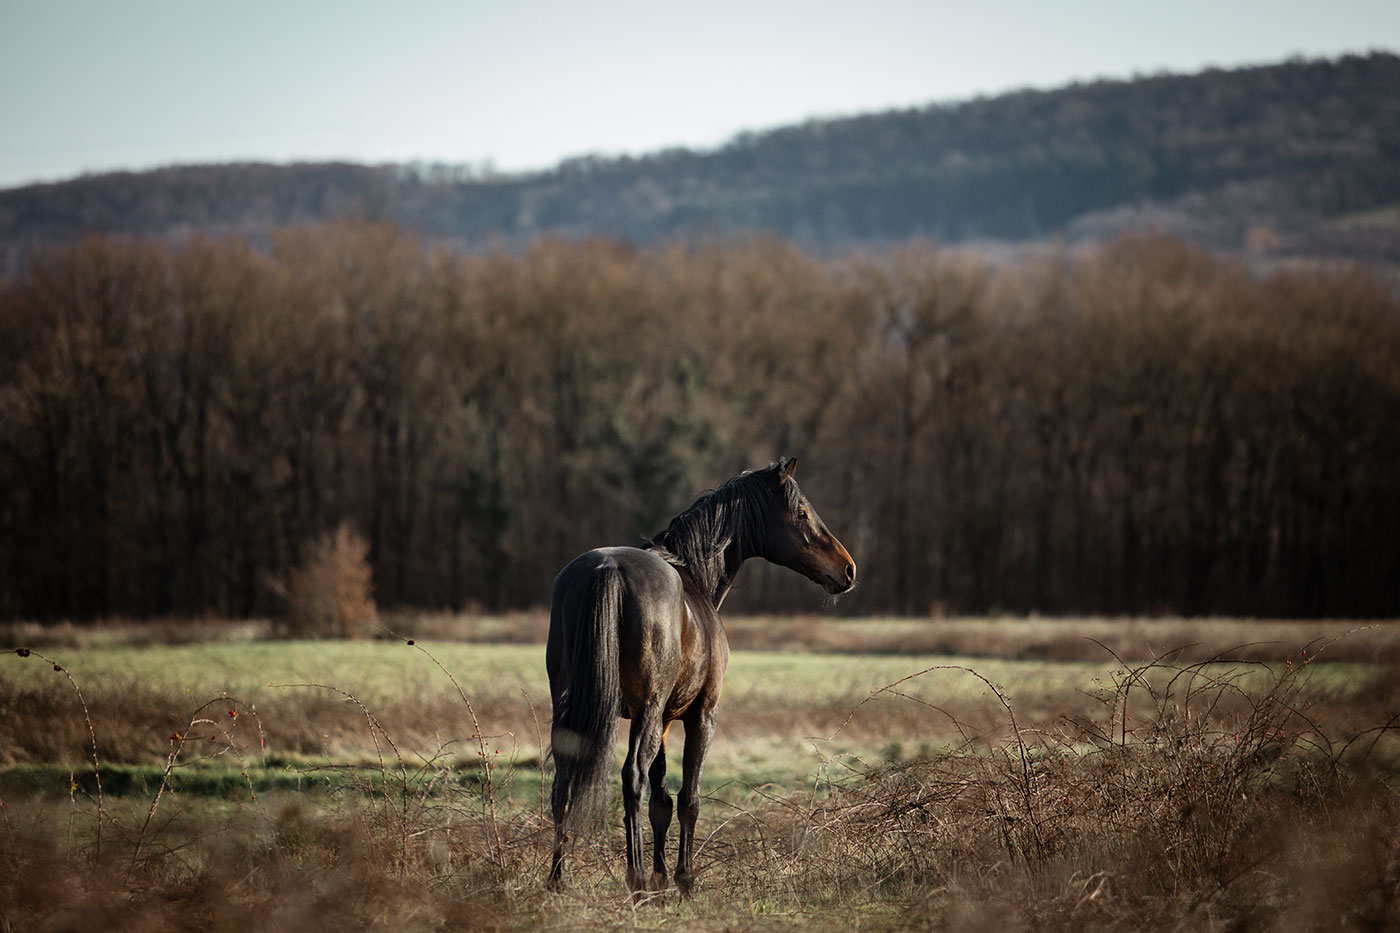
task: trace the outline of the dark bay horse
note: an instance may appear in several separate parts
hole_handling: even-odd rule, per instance
[[[550,885],[563,885],[563,853],[567,832],[584,823],[607,785],[618,718],[631,719],[628,750],[622,772],[628,886],[634,891],[665,889],[667,882],[664,847],[674,805],[665,784],[665,737],[670,724],[679,718],[685,727],[676,884],[684,894],[693,885],[692,854],[702,765],[715,730],[716,710],[729,654],[728,641],[717,611],[745,560],[758,556],[802,574],[836,595],[854,587],[856,568],[848,552],[829,531],[795,484],[795,457],[736,477],[699,499],[644,548],[618,547],[591,550],[572,561],[555,577],[546,657],[553,707],[551,739],[556,771],[551,798],[555,829]],[[648,778],[650,782],[649,818],[653,829],[653,869],[649,878],[643,872],[643,839],[638,813]]]

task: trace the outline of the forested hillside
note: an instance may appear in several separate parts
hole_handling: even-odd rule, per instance
[[[585,547],[640,542],[709,486],[782,455],[799,455],[802,486],[860,564],[862,586],[841,604],[849,612],[1007,611],[1393,616],[1400,612],[1395,530],[1400,527],[1400,303],[1387,283],[1362,270],[1282,270],[1264,276],[1168,237],[1128,237],[1083,254],[1052,251],[997,265],[924,243],[852,260],[817,260],[776,239],[639,249],[597,239],[473,257],[430,246],[390,225],[341,224],[277,233],[266,252],[237,239],[169,243],[104,238],[52,253],[0,293],[0,618],[52,618],[211,612],[235,616],[278,611],[278,584],[318,538],[344,523],[366,535],[380,605],[511,608],[545,604],[554,572]],[[793,574],[746,570],[730,608],[815,608],[820,597]]]
[[[264,246],[273,230],[289,223],[343,217],[390,221],[461,248],[524,247],[542,235],[607,235],[640,243],[739,231],[767,231],[819,251],[887,244],[925,235],[946,243],[1100,239],[1128,230],[1158,229],[1215,249],[1262,255],[1340,256],[1373,261],[1400,262],[1400,57],[1377,55],[1091,84],[805,124],[742,136],[714,151],[671,150],[639,158],[577,158],[544,173],[506,177],[455,166],[253,165],[201,166],[91,177],[0,192],[0,270],[19,271],[29,248],[98,231],[178,237],[197,231],[244,234]]]

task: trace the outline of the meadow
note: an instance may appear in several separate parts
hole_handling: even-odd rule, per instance
[[[1397,804],[1400,625],[1383,623],[1154,619],[872,619],[745,617],[727,623],[735,647],[704,783],[696,896],[634,902],[623,885],[619,804],[591,838],[576,843],[571,889],[546,893],[549,704],[540,615],[390,617],[371,639],[279,641],[260,623],[145,623],[0,629],[0,678],[0,929],[558,928],[784,929],[813,924],[854,929],[1161,928],[1226,926],[1366,928],[1400,921],[1400,808]],[[670,736],[671,784],[678,785],[681,727]]]

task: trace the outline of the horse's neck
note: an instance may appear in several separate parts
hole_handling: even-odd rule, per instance
[[[721,570],[715,592],[710,595],[712,605],[718,610],[731,588],[744,562],[750,557],[755,555],[738,541],[732,541],[722,554],[721,561]]]
[[[683,544],[673,539],[663,540],[662,546],[685,562],[692,581],[714,609],[718,609],[727,595],[745,561],[752,557],[761,556],[758,542],[748,540],[741,534],[727,533],[716,527],[716,516],[712,513],[706,517],[706,529],[700,533],[714,536],[697,540],[693,537]],[[687,534],[696,534],[693,529]]]

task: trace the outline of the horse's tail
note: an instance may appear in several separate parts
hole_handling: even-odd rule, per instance
[[[623,589],[620,571],[610,559],[591,573],[586,594],[579,602],[581,612],[575,623],[570,675],[561,708],[556,708],[550,737],[556,770],[551,799],[555,816],[571,827],[583,827],[598,817],[612,767],[620,701],[619,670],[619,633]]]

